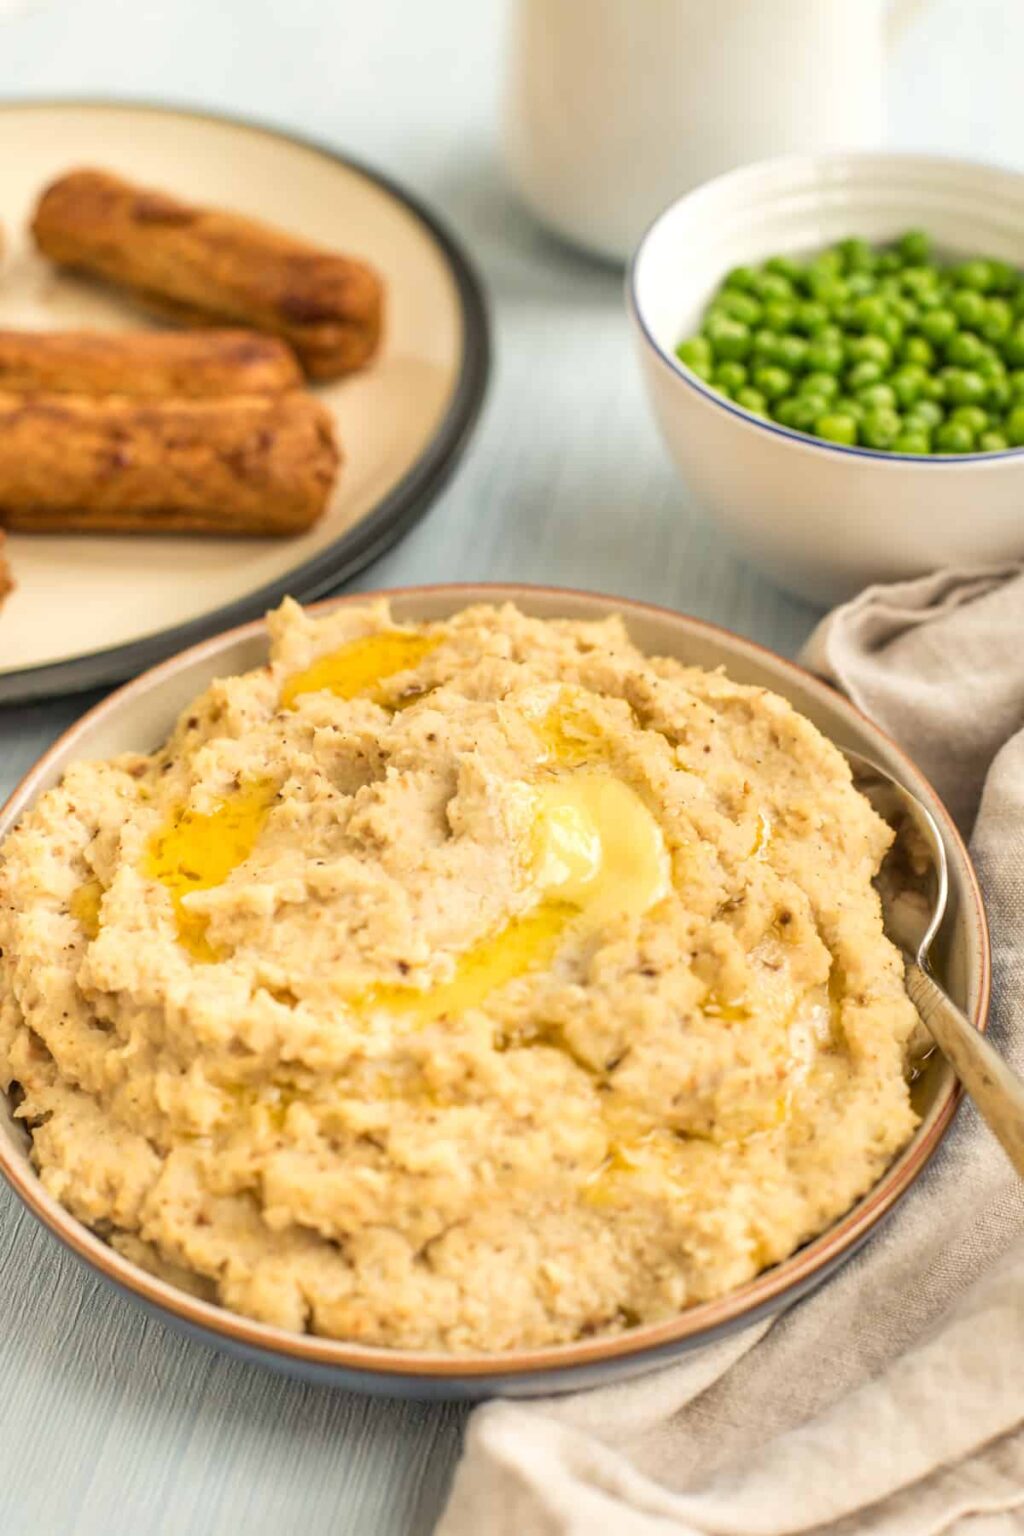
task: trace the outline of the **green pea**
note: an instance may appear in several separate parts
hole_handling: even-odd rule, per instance
[[[898,314],[891,312],[885,316],[877,325],[875,333],[887,340],[892,348],[896,348],[901,343],[904,333],[904,325]]]
[[[857,444],[859,433],[858,424],[850,414],[834,411],[821,416],[814,425],[815,434],[822,439],[842,445],[852,446]]]
[[[841,260],[844,270],[848,273],[866,274],[872,272],[877,262],[876,254],[868,242],[862,238],[852,237],[843,240],[834,248]]]
[[[835,374],[823,371],[815,371],[804,374],[798,385],[800,395],[810,395],[817,396],[829,401],[838,396],[839,382]]]
[[[802,370],[806,365],[806,361],[809,345],[805,338],[792,334],[781,336],[772,360],[790,371],[796,372]]]
[[[945,289],[937,285],[931,288],[922,287],[915,293],[914,298],[920,315],[933,310],[943,308],[946,304],[948,296]]]
[[[864,405],[869,412],[880,409],[885,410],[894,410],[897,403],[897,394],[890,383],[878,382],[862,388],[857,391],[857,397]]]
[[[803,279],[804,269],[801,263],[789,256],[779,255],[770,258],[764,264],[764,272],[780,275],[787,279],[791,286],[799,283]]]
[[[761,390],[748,386],[744,386],[736,391],[735,397],[736,403],[752,413],[763,416],[767,414],[767,401]]]
[[[735,290],[726,290],[718,295],[714,302],[714,309],[741,321],[751,327],[758,326],[762,317],[762,305],[753,295]]]
[[[951,368],[943,370],[943,381],[945,388],[945,396],[952,404],[959,405],[979,403],[986,395],[986,382],[982,375],[974,370]]]
[[[1005,376],[999,377],[992,377],[986,376],[987,387],[984,402],[987,409],[997,414],[1001,414],[1011,407],[1014,397],[1009,381]]]
[[[753,292],[756,286],[757,273],[753,267],[746,265],[740,265],[731,269],[726,276],[723,286],[727,289],[731,289],[746,292]]]
[[[1020,281],[1020,273],[1009,263],[999,260],[990,259],[988,263],[991,275],[990,292],[1002,294],[1009,294],[1015,291]]]
[[[828,412],[828,402],[821,397],[811,396],[793,396],[779,403],[774,412],[776,419],[785,425],[801,431],[810,431],[819,417]]]
[[[934,438],[935,447],[938,452],[955,454],[970,452],[975,445],[975,437],[967,423],[950,420],[946,420],[936,431]]]
[[[796,329],[809,335],[813,335],[829,323],[829,311],[825,305],[814,299],[806,299],[797,304],[793,323]]]
[[[770,300],[765,303],[763,314],[764,323],[768,328],[773,329],[781,333],[787,333],[791,330],[795,318],[796,306],[794,302],[785,300]]]
[[[790,278],[776,271],[763,270],[755,275],[755,292],[766,302],[793,300],[795,294],[794,286]]]
[[[931,432],[944,418],[944,413],[941,406],[936,402],[926,399],[918,399],[907,412],[905,419],[905,426],[915,429],[921,428]]]
[[[929,454],[931,450],[931,440],[927,431],[918,429],[903,430],[893,441],[891,445],[892,452],[908,454]]]
[[[921,316],[919,323],[919,329],[922,335],[935,346],[944,346],[958,330],[957,318],[951,309],[934,309]]]
[[[1016,369],[1008,374],[1008,381],[1014,398],[1020,400],[1024,400],[1024,369]]]
[[[710,368],[713,356],[712,347],[708,339],[703,336],[695,336],[680,342],[676,348],[676,357],[682,362],[695,371],[698,365]]]
[[[965,423],[970,429],[976,435],[986,430],[989,424],[988,414],[981,406],[968,404],[957,406],[951,414],[950,421]]]
[[[954,277],[962,289],[973,290],[980,294],[986,293],[993,287],[993,275],[991,265],[987,260],[976,259],[962,263],[954,268]]]
[[[1024,446],[1024,405],[1017,405],[1005,417],[1003,430],[1009,445],[1015,447]]]
[[[743,364],[737,361],[724,361],[714,370],[713,382],[727,392],[732,393],[741,388],[747,383],[748,375],[748,370]]]
[[[861,439],[867,446],[882,449],[889,448],[900,433],[903,425],[901,416],[894,410],[884,408],[867,412],[861,428]]]
[[[891,314],[905,327],[911,327],[916,324],[920,314],[919,306],[912,300],[902,296],[896,296],[890,302]]]
[[[938,274],[935,268],[924,265],[908,265],[899,275],[899,283],[901,288],[915,298],[922,294],[933,292],[938,285]]]
[[[854,364],[847,372],[845,378],[847,387],[851,390],[857,392],[868,386],[879,383],[883,376],[884,370],[881,364],[871,359],[865,359]]]
[[[831,320],[827,324],[818,326],[812,334],[812,341],[817,342],[836,342],[845,344],[845,335],[842,326]]]
[[[768,361],[773,357],[780,338],[776,332],[766,327],[762,327],[755,332],[752,339],[751,353],[755,359],[762,361]]]
[[[786,369],[776,366],[759,367],[753,374],[753,383],[764,395],[769,402],[776,400],[788,394],[792,385],[792,376]]]
[[[906,408],[914,404],[920,397],[923,383],[928,376],[922,366],[913,364],[906,364],[891,376],[889,381],[899,405]]]
[[[859,424],[863,421],[866,411],[864,404],[859,400],[846,396],[840,396],[832,403],[830,408],[833,413],[843,415],[849,415]]]
[[[903,258],[899,251],[888,250],[881,253],[877,263],[877,269],[880,273],[889,274],[898,272],[903,264]]]
[[[723,360],[742,360],[749,354],[752,339],[750,329],[744,322],[722,315],[711,317],[705,324],[705,333],[712,344],[716,358]]]
[[[990,429],[982,433],[978,440],[978,446],[981,451],[988,452],[1005,451],[1009,446],[1008,440],[1002,432]]]
[[[850,341],[847,348],[847,354],[852,362],[859,362],[866,359],[877,362],[884,370],[892,363],[892,348],[883,336],[872,334],[857,337]]]
[[[876,285],[874,276],[866,271],[853,271],[846,279],[847,292],[850,298],[855,299],[868,295],[874,292]]]
[[[851,322],[854,328],[863,331],[872,331],[887,319],[888,312],[884,298],[876,294],[859,298],[852,307]]]
[[[888,303],[902,295],[901,276],[894,273],[878,278],[876,286],[876,293]]]
[[[919,365],[924,368],[930,368],[935,362],[935,351],[931,344],[924,336],[912,335],[905,339],[900,350],[901,361],[908,365]]]
[[[806,355],[806,364],[808,369],[815,372],[838,373],[842,368],[845,356],[845,350],[842,342],[829,339],[816,338],[811,342]]]
[[[1013,322],[1013,311],[1005,299],[996,297],[988,300],[985,307],[985,314],[980,327],[982,336],[989,342],[998,343],[1010,332]]]
[[[772,403],[771,412],[774,419],[783,425],[798,428],[799,424],[798,417],[800,412],[801,402],[797,396],[789,396]]]
[[[804,283],[810,292],[814,293],[817,286],[824,283],[842,279],[842,260],[837,251],[833,249],[822,252],[807,265],[804,272]]]
[[[986,355],[976,365],[977,369],[987,381],[998,378],[1005,379],[1007,374],[1006,364],[998,353],[990,349]]]
[[[950,363],[967,368],[975,368],[987,356],[987,349],[978,335],[971,331],[966,330],[958,333],[951,338],[945,349],[945,357]]]
[[[926,401],[945,402],[946,398],[946,385],[944,379],[936,374],[928,374],[921,385],[920,397]]]
[[[809,274],[809,289],[815,300],[826,305],[831,312],[835,312],[850,298],[846,281],[830,272],[822,273],[811,270]]]
[[[986,301],[981,293],[970,288],[960,287],[953,292],[950,298],[950,307],[960,323],[973,329],[981,325],[984,319],[986,307]]]
[[[1007,363],[1016,368],[1024,363],[1024,321],[1019,321],[1013,330],[1004,340],[1001,347],[1002,354]]]
[[[903,262],[917,266],[929,261],[931,257],[932,243],[930,236],[925,231],[918,229],[912,229],[902,235],[897,244],[897,251]]]

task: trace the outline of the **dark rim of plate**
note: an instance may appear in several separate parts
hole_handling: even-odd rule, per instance
[[[288,594],[306,603],[333,593],[397,542],[428,510],[455,468],[469,442],[486,393],[491,361],[490,325],[482,280],[466,252],[438,216],[414,195],[387,176],[309,136],[254,119],[169,103],[123,98],[24,98],[0,102],[0,111],[55,109],[140,112],[221,124],[292,143],[359,174],[409,210],[427,230],[444,257],[456,287],[463,329],[463,348],[458,377],[442,421],[421,455],[369,514],[309,560],[274,581],[185,622],[112,647],[0,674],[0,704],[24,702],[111,685],[149,668],[164,657],[216,633],[257,617]]]

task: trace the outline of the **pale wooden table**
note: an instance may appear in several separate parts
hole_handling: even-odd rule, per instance
[[[490,399],[470,454],[426,521],[361,581],[363,587],[458,578],[521,578],[637,595],[712,618],[787,652],[795,651],[817,616],[739,564],[685,503],[647,417],[629,347],[618,276],[561,250],[534,229],[508,198],[495,157],[494,128],[503,18],[500,0],[372,0],[134,0],[47,0],[8,19],[0,0],[0,94],[129,94],[236,111],[306,131],[375,162],[434,201],[461,234],[482,268],[494,305],[496,360]],[[183,1342],[92,1279],[27,1217],[5,1190],[0,1192],[0,1533],[4,1536],[189,1536],[241,1532],[249,1536],[383,1536],[428,1532],[436,1518],[459,1446],[464,1410],[372,1401],[294,1384]],[[902,45],[893,70],[894,143],[1024,163],[1024,121],[1018,70],[1024,54],[1024,7],[1016,0],[933,0]],[[5,790],[88,701],[78,698],[0,713],[0,790]]]

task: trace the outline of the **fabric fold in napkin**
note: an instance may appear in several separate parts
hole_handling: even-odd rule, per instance
[[[567,1397],[486,1404],[471,1416],[464,1453],[437,1536],[785,1536],[799,1532],[860,1536],[1024,1536],[1024,1188],[968,1102],[927,1171],[881,1232],[822,1289],[784,1314],[689,1356],[646,1378]],[[906,748],[933,782],[971,839],[992,930],[994,992],[990,1038],[1024,1072],[1024,567],[942,573],[869,591],[824,619],[805,649],[802,661],[838,686]]]

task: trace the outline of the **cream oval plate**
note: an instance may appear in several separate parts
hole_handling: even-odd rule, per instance
[[[76,166],[102,167],[194,202],[224,206],[278,225],[313,242],[370,260],[386,282],[386,329],[382,349],[368,370],[317,390],[336,417],[345,463],[327,513],[309,533],[288,540],[142,536],[11,535],[7,546],[16,586],[0,610],[0,702],[54,694],[117,681],[209,633],[258,614],[287,591],[307,601],[336,587],[392,544],[426,509],[467,443],[486,385],[489,331],[479,283],[465,256],[430,213],[388,181],[318,146],[241,121],[143,105],[11,104],[0,109],[0,137],[7,147],[0,176],[0,217],[5,238],[0,271],[0,329],[126,329],[149,323],[128,301],[51,267],[34,252],[27,228],[37,196],[54,177]]]

